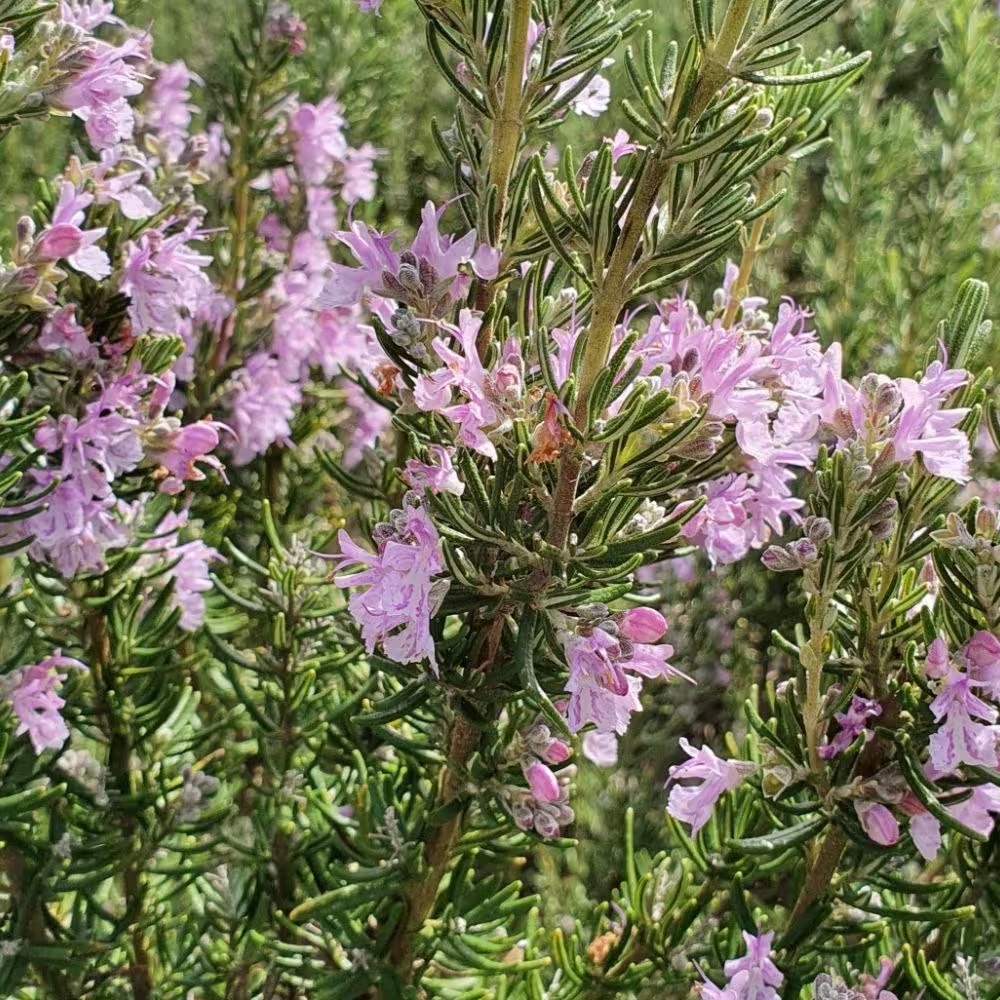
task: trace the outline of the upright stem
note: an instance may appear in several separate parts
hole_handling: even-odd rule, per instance
[[[670,151],[661,144],[652,150],[643,167],[621,231],[604,272],[597,276],[593,308],[587,332],[574,415],[575,423],[585,434],[588,430],[590,399],[593,388],[609,357],[615,325],[632,291],[632,264],[641,245],[646,224],[670,167]],[[691,122],[696,122],[706,110],[718,89],[728,78],[728,64],[739,43],[754,0],[733,0],[728,9],[719,35],[702,68],[692,101],[685,114]],[[577,485],[582,467],[582,457],[579,446],[567,451],[562,460],[549,523],[548,543],[557,548],[564,548],[570,532]],[[540,567],[533,582],[538,585],[548,582],[548,570]],[[662,135],[669,138],[673,122],[665,122]]]
[[[497,191],[493,217],[489,221],[494,245],[504,245],[503,229],[510,187],[523,130],[523,82],[530,22],[531,0],[513,0],[510,4],[506,67],[498,112],[492,123],[488,186],[495,186]],[[496,282],[481,281],[476,290],[475,305],[478,310],[485,312],[493,301],[496,288]],[[484,321],[477,337],[477,347],[480,357],[484,356],[492,335],[492,324]]]
[[[493,222],[494,232],[499,238],[509,193],[510,183],[523,129],[522,89],[530,23],[531,0],[510,0],[508,41],[505,72],[499,113],[493,121],[489,183],[497,187],[497,199]]]
[[[427,837],[425,851],[426,869],[409,883],[404,892],[405,914],[390,943],[388,955],[390,964],[406,982],[413,976],[413,955],[418,934],[433,910],[440,885],[447,871],[453,849],[462,832],[463,812],[458,813],[432,827]],[[483,732],[461,714],[456,714],[450,728],[446,761],[439,777],[435,811],[461,797],[467,782],[466,775],[468,764],[480,744]],[[477,664],[479,670],[487,672],[491,669],[498,651],[504,625],[504,618],[498,614],[489,625]]]
[[[768,215],[761,215],[754,222],[742,255],[738,274],[731,289],[729,302],[722,320],[723,327],[729,328],[736,319],[740,304],[749,291],[751,277],[758,253],[762,246],[765,228],[768,219]],[[766,174],[761,178],[758,190],[759,201],[766,201],[770,194],[773,181],[770,175]]]
[[[690,117],[693,122],[708,105],[715,93],[730,77],[729,64],[738,47],[754,4],[757,0],[731,0],[718,35],[705,51],[703,68],[695,92]]]
[[[228,269],[220,288],[233,302],[233,308],[225,321],[209,366],[209,374],[218,373],[225,364],[234,335],[238,316],[236,300],[244,283],[249,254],[251,230],[250,222],[252,173],[249,158],[251,150],[251,138],[259,125],[261,80],[258,69],[259,59],[255,56],[237,131],[233,137],[231,161],[234,165],[232,243],[232,251]]]
[[[819,744],[823,669],[826,657],[825,642],[827,634],[825,623],[830,597],[826,592],[818,594],[810,619],[810,638],[800,652],[800,660],[806,676],[806,700],[803,710],[803,720],[805,728],[810,769],[815,774],[820,774],[823,765],[819,755]]]

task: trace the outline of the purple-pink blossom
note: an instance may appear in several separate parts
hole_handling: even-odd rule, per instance
[[[865,734],[866,741],[873,735],[868,728],[869,721],[880,716],[882,711],[881,705],[874,700],[855,695],[852,699],[847,711],[836,713],[834,717],[840,728],[830,743],[819,748],[819,756],[824,759],[829,759],[847,750],[860,735]]]
[[[565,689],[570,695],[566,713],[569,728],[575,732],[592,723],[599,732],[622,734],[626,731],[631,714],[642,709],[638,696],[642,686],[641,677],[687,677],[667,662],[674,649],[668,644],[655,645],[628,641],[607,630],[618,626],[611,618],[605,624],[581,623],[573,630],[563,629],[559,636],[569,669]]]
[[[968,438],[959,426],[968,412],[968,408],[949,408],[944,405],[952,394],[969,381],[969,372],[947,369],[943,358],[932,362],[919,382],[908,378],[893,380],[881,375],[866,375],[857,389],[841,377],[841,354],[839,344],[831,347],[832,361],[826,372],[822,416],[825,423],[834,430],[839,440],[859,440],[867,446],[873,457],[891,446],[893,460],[907,463],[919,455],[930,474],[963,483],[968,479],[971,454]]]
[[[86,670],[85,665],[76,659],[64,656],[58,651],[37,664],[19,669],[0,679],[0,695],[10,703],[18,724],[14,735],[28,734],[36,754],[40,754],[45,749],[59,749],[69,737],[69,730],[60,713],[66,702],[56,692],[62,681],[59,671],[71,668]]]
[[[266,353],[257,353],[249,357],[244,366],[232,379],[227,422],[235,434],[233,461],[235,465],[245,465],[258,455],[263,455],[272,444],[290,444],[291,422],[302,395],[302,386],[282,375],[278,360]]]
[[[352,251],[360,266],[354,267],[333,263],[320,302],[323,307],[351,305],[360,301],[367,291],[414,307],[421,316],[439,317],[467,293],[471,279],[462,266],[467,265],[481,279],[494,279],[498,274],[499,253],[485,244],[477,245],[478,237],[474,229],[458,239],[440,233],[439,225],[446,206],[437,209],[429,200],[423,209],[421,224],[411,247],[400,253],[392,249],[392,234],[385,236],[361,222],[353,222],[350,231],[336,232],[335,237]]]
[[[707,746],[695,749],[683,736],[680,740],[680,746],[690,759],[680,764],[671,766],[667,784],[669,791],[667,811],[676,820],[689,824],[694,835],[709,821],[714,807],[722,795],[736,787],[756,769],[756,765],[743,761],[721,759]],[[679,782],[692,782],[685,785]]]
[[[433,339],[432,347],[443,365],[418,377],[413,390],[413,399],[419,409],[429,412],[439,412],[458,426],[457,439],[466,447],[492,459],[496,459],[497,451],[491,435],[504,426],[522,395],[524,366],[517,342],[511,338],[506,343],[496,368],[491,371],[485,369],[479,357],[476,342],[482,318],[468,310],[461,310],[458,327],[444,326],[461,346],[461,354],[441,337]]]
[[[724,967],[727,983],[720,988],[703,976],[704,982],[698,986],[701,997],[707,1000],[780,1000],[776,988],[784,983],[784,976],[774,963],[772,956],[774,932],[757,935],[744,931],[743,936],[747,951],[743,957],[727,961]]]
[[[339,571],[335,579],[338,586],[355,589],[348,602],[349,611],[361,630],[367,651],[371,654],[379,645],[387,657],[400,663],[418,663],[426,659],[436,673],[437,669],[434,641],[430,633],[430,622],[447,590],[447,580],[433,580],[445,568],[440,537],[427,512],[415,493],[407,495],[403,509],[392,511],[388,522],[376,526],[372,536],[378,549],[374,554],[358,546],[342,528],[337,536],[342,553],[335,557]]]

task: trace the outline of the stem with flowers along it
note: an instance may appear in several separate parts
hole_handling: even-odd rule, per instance
[[[498,189],[493,229],[497,235],[501,234],[510,184],[522,132],[522,83],[530,22],[531,0],[512,0],[509,18],[507,62],[499,112],[493,123],[489,182]],[[453,848],[461,833],[462,812],[433,827],[428,835],[424,855],[426,869],[409,883],[404,893],[405,913],[389,947],[389,961],[406,982],[414,974],[412,959],[416,937],[433,910],[440,884],[447,870]],[[482,739],[482,731],[459,712],[455,715],[449,731],[447,756],[439,778],[435,809],[447,806],[460,796],[466,785],[466,768]],[[498,613],[489,626],[479,653],[476,669],[484,674],[490,671],[500,645],[504,623],[503,615]],[[481,285],[476,305],[485,310],[493,300],[494,282]],[[490,324],[484,323],[477,339],[477,350],[482,358],[489,345],[491,333]]]
[[[670,155],[662,140],[651,152],[643,168],[619,238],[616,243],[606,270],[599,279],[595,290],[593,311],[587,333],[577,398],[573,416],[578,428],[585,429],[588,421],[590,396],[599,374],[607,363],[618,318],[629,298],[634,281],[630,273],[635,255],[641,244],[646,224],[670,168]],[[753,0],[731,0],[717,39],[707,52],[687,115],[695,123],[707,108],[716,93],[729,77],[729,64],[739,44],[753,5]],[[568,539],[582,459],[577,446],[563,456],[554,498],[547,542],[557,549],[563,549]],[[663,134],[669,134],[673,121],[663,124]]]

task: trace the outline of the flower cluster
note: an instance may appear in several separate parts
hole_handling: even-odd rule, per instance
[[[642,709],[639,697],[643,677],[687,678],[667,661],[673,650],[669,644],[657,644],[666,631],[666,622],[654,609],[638,608],[623,612],[613,612],[604,604],[578,606],[574,620],[564,615],[564,625],[559,635],[569,672],[565,690],[571,695],[565,712],[571,731],[576,732],[593,723],[597,733],[621,735],[626,731],[631,714]]]
[[[869,799],[854,803],[865,832],[876,842],[888,846],[900,840],[899,822],[892,806],[908,818],[910,835],[919,852],[927,859],[936,858],[942,844],[941,810],[961,825],[985,837],[993,831],[996,815],[1000,813],[1000,791],[994,781],[979,779],[968,768],[977,768],[1000,778],[998,706],[1000,699],[1000,641],[991,633],[980,629],[962,648],[950,652],[945,639],[938,638],[928,645],[923,668],[934,694],[928,709],[936,726],[928,739],[928,757],[923,767],[928,782],[946,782],[949,791],[940,795],[939,808],[932,812],[908,787],[883,780],[865,785]]]
[[[773,962],[772,953],[773,932],[755,935],[744,931],[743,938],[747,949],[744,957],[726,961],[724,968],[727,981],[723,987],[719,987],[707,979],[699,987],[700,995],[708,1000],[780,1000],[776,988],[784,983],[784,975]]]
[[[15,735],[28,734],[36,754],[40,754],[45,749],[60,749],[69,737],[69,730],[60,713],[66,702],[57,692],[62,680],[59,670],[72,669],[86,670],[85,665],[76,659],[64,656],[58,650],[37,664],[16,670],[0,679],[0,696],[8,701],[18,722]]]
[[[372,532],[377,552],[372,554],[356,544],[342,528],[338,535],[341,554],[335,558],[341,571],[336,578],[337,586],[359,588],[350,598],[349,609],[360,629],[369,654],[379,645],[387,657],[399,663],[418,663],[426,659],[433,670],[437,670],[434,641],[430,632],[430,623],[448,589],[448,580],[433,580],[445,569],[438,532],[416,493],[411,491],[404,498],[403,508],[391,511],[388,521],[376,525]]]

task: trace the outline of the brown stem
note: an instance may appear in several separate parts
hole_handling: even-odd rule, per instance
[[[464,814],[460,811],[430,829],[424,852],[426,867],[404,890],[405,915],[390,944],[388,958],[393,968],[408,982],[413,976],[413,955],[420,930],[433,911],[439,888],[448,867],[453,849],[461,835]],[[452,803],[462,795],[467,785],[467,766],[480,744],[483,732],[461,714],[456,714],[450,728],[446,761],[440,775],[435,811]],[[496,658],[504,626],[504,617],[499,613],[489,625],[478,660],[478,669],[488,673]]]
[[[461,812],[433,828],[427,840],[425,851],[427,868],[420,878],[411,884],[405,894],[406,914],[402,927],[394,937],[389,953],[390,962],[407,980],[412,973],[412,955],[416,937],[431,913],[454,846],[461,832],[462,816]],[[447,762],[442,772],[437,799],[438,807],[447,805],[462,794],[465,785],[464,770],[479,744],[480,732],[460,714],[455,719],[450,732]]]
[[[789,918],[788,926],[791,927],[801,920],[810,905],[823,898],[837,871],[839,863],[848,842],[846,835],[839,826],[833,825],[828,830],[808,871],[805,882]]]

